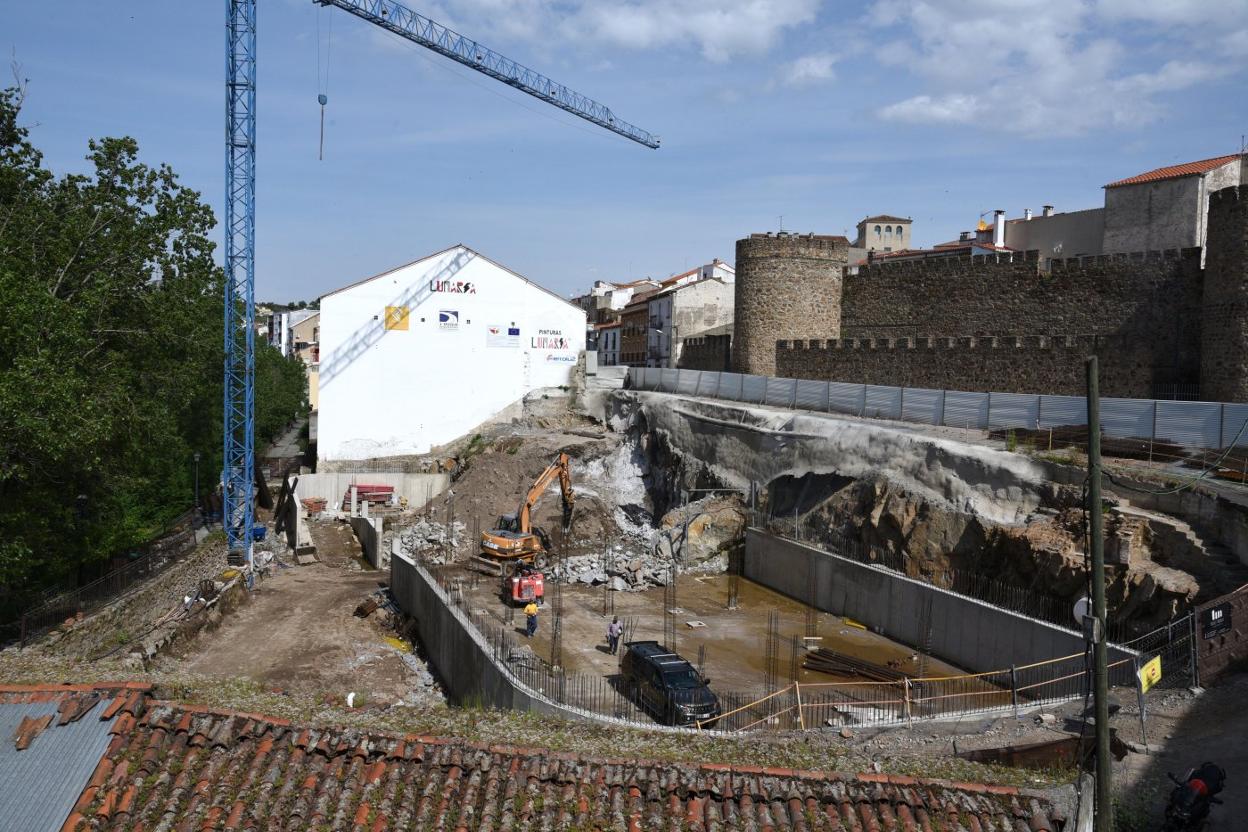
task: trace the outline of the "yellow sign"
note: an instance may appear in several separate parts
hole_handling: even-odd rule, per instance
[[[387,306],[385,309],[385,330],[408,330],[408,325],[409,309],[405,306]]]
[[[1142,693],[1146,693],[1162,679],[1162,670],[1161,657],[1159,655],[1150,660],[1139,669],[1138,675]]]

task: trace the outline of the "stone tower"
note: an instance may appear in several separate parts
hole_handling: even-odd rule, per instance
[[[781,232],[777,234],[755,234],[737,241],[734,325],[732,351],[734,372],[775,375],[776,340],[840,338],[840,329],[843,269],[847,265],[849,241],[843,236],[800,235]]]
[[[1200,398],[1207,401],[1248,402],[1248,185],[1238,185],[1219,190],[1211,194],[1208,213],[1206,266],[1203,286],[1201,336],[1201,377]]]

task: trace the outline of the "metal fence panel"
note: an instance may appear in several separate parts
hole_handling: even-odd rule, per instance
[[[1203,402],[1159,401],[1156,405],[1156,432],[1155,439],[1173,442],[1186,447],[1205,448],[1220,448],[1222,444],[1222,405],[1218,403]],[[1149,417],[1152,415],[1152,403],[1148,402]],[[1137,435],[1148,437],[1149,431]]]
[[[1042,395],[1040,401],[1039,428],[1046,428],[1085,425],[1087,421],[1086,402],[1085,397]]]
[[[690,395],[695,395],[697,391],[700,371],[689,369],[676,370],[678,375],[677,385],[677,389],[681,394]]]
[[[743,385],[744,377],[740,374],[724,372],[720,374],[719,380],[718,397],[722,399],[731,400],[740,400],[743,393]]]
[[[721,373],[714,371],[703,371],[699,374],[697,385],[695,391],[695,395],[706,397],[715,397],[718,395]]]
[[[1123,438],[1147,438],[1152,434],[1153,411],[1153,400],[1102,398],[1100,404],[1100,417],[1103,434],[1110,437]]]
[[[828,407],[828,382],[805,380],[796,380],[796,407],[807,410],[826,411]]]
[[[1032,394],[994,393],[991,397],[988,417],[990,428],[1010,428],[1033,429],[1037,426],[1039,414],[1039,397]]]
[[[659,370],[660,376],[660,385],[659,389],[663,392],[673,393],[677,391],[677,387],[679,376],[679,371],[674,369],[663,368]]]
[[[638,368],[643,375],[644,379],[644,389],[654,391],[660,390],[661,372],[658,368]]]
[[[1243,446],[1248,446],[1248,404],[1238,404],[1226,403],[1222,420],[1222,437],[1218,447],[1228,447],[1232,445]]]
[[[918,388],[905,388],[901,418],[906,421],[928,424],[940,424],[943,401],[943,391]]]
[[[901,418],[902,388],[885,386],[867,385],[866,392],[866,401],[863,416],[896,419]]]
[[[762,376],[752,375],[744,375],[742,378],[742,388],[740,400],[745,402],[756,403],[761,403],[765,402],[767,387],[767,378]]]
[[[945,426],[983,429],[988,426],[989,394],[985,393],[954,391],[946,391],[944,414],[944,422]]]
[[[793,379],[768,377],[766,381],[765,403],[770,406],[789,407],[793,404],[796,386],[796,381]]]
[[[829,382],[829,411],[856,415],[862,412],[864,404],[865,385],[836,382]]]

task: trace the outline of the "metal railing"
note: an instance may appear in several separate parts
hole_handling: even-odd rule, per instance
[[[5,627],[13,632],[5,636],[15,638],[24,647],[28,642],[68,620],[87,615],[115,599],[139,582],[162,572],[194,547],[194,539],[196,510],[192,509],[170,523],[168,529],[186,528],[171,536],[167,535],[147,545],[149,550],[126,564],[84,585],[60,592],[23,613],[19,619]]]
[[[722,712],[712,720],[690,724],[691,729],[729,732],[811,730],[840,725],[906,725],[973,714],[1017,712],[1021,708],[1085,697],[1091,674],[1085,654],[1080,653],[1021,666],[970,674],[909,678],[896,682],[859,681],[801,682],[794,677],[780,690],[714,690]],[[573,672],[552,665],[528,648],[529,641],[521,636],[523,617],[510,608],[498,615],[468,608],[469,590],[477,579],[440,565],[417,565],[434,581],[444,602],[464,626],[474,630],[478,641],[488,645],[496,662],[507,670],[517,685],[562,706],[594,716],[649,727],[661,722],[664,714],[654,714],[639,704],[622,675]],[[1154,655],[1163,654],[1163,666],[1173,669],[1162,679],[1169,687],[1192,684],[1194,669],[1189,657],[1192,644],[1191,616],[1127,644],[1142,655],[1111,663],[1111,685],[1134,685],[1136,667]]]
[[[715,371],[635,367],[629,369],[628,386],[633,389],[705,397],[798,410],[831,413],[997,433],[1007,441],[1007,447],[1046,451],[1086,447],[1086,400],[1083,396],[955,391],[759,376]],[[1101,398],[1102,450],[1108,456],[1145,462],[1154,467],[1179,463],[1192,467],[1213,467],[1221,481],[1248,482],[1248,404],[1155,399]]]

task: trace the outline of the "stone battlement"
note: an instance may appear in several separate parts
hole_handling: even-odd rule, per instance
[[[785,340],[777,341],[777,350],[876,350],[994,349],[1071,349],[1088,347],[1094,343],[1097,336],[1093,335],[1013,335],[1009,336],[929,336],[890,338],[886,337],[864,338]]]

